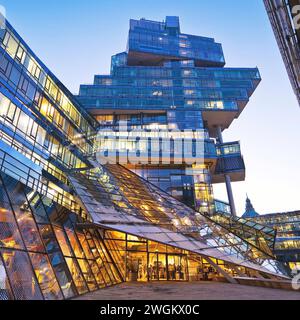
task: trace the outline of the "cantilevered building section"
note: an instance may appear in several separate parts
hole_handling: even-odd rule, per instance
[[[224,68],[225,60],[221,44],[217,43],[211,38],[191,35],[182,33],[178,17],[166,17],[165,23],[146,20],[131,20],[128,40],[127,51],[113,56],[110,75],[95,75],[94,85],[81,85],[78,99],[87,110],[96,117],[102,129],[114,130],[115,134],[107,133],[107,137],[117,135],[120,142],[120,149],[131,150],[134,143],[138,144],[136,160],[141,162],[134,165],[128,160],[127,167],[163,190],[202,213],[212,215],[215,211],[215,206],[212,187],[212,183],[226,183],[232,216],[236,214],[231,185],[231,181],[243,181],[245,177],[245,167],[239,142],[223,142],[222,133],[242,112],[261,79],[257,68]],[[174,145],[184,138],[186,144],[191,143],[195,164],[190,163],[177,154]],[[169,153],[170,163],[165,164],[163,155],[165,146],[163,140],[171,138],[171,145]],[[137,137],[136,141],[128,140],[136,130],[145,130],[144,136]],[[195,155],[194,149],[200,141],[203,145],[203,153]],[[114,145],[108,138],[101,147],[108,150]],[[120,133],[119,126],[126,120],[129,129]],[[155,147],[149,140],[151,137],[159,138]],[[139,153],[145,154],[144,158],[152,160],[145,163]],[[174,130],[182,132],[175,134]]]
[[[235,283],[255,280],[262,284],[267,278],[269,286],[275,280],[286,279],[273,255],[272,248],[274,234],[272,229],[258,227],[251,229],[249,225],[235,229],[229,224],[219,223],[202,212],[193,210],[167,193],[121,165],[99,165],[95,160],[95,137],[98,124],[81,106],[73,96],[32,51],[7,21],[1,26],[0,39],[0,300],[67,299],[126,281],[143,281],[166,280],[175,281],[206,280],[217,280]],[[217,144],[218,148],[212,143],[215,154],[211,161],[216,167],[219,161],[241,156],[223,144]],[[228,111],[231,118],[237,116],[248,98],[242,103],[236,102],[234,111],[225,109],[226,101],[220,101],[221,108],[211,105],[217,119]],[[216,44],[216,54],[193,52],[199,63],[222,63],[220,56],[220,47]],[[226,80],[216,80],[222,69],[199,69],[192,67],[186,71],[211,75],[212,79],[202,80],[216,84]],[[257,70],[232,70],[232,77],[240,79],[250,75],[257,80],[242,80],[253,85],[259,80]],[[178,66],[164,67],[153,67],[155,72],[164,71],[177,73],[176,79],[181,83],[186,79],[180,75],[183,70],[180,61]],[[197,111],[190,109],[193,121],[202,126],[205,110],[195,108]],[[118,67],[115,63],[112,72],[136,72],[143,69],[139,67]],[[177,19],[171,18],[168,24],[170,35],[178,33]],[[217,134],[213,126],[206,124],[205,128],[214,138]],[[208,185],[200,173],[198,188]],[[164,120],[168,118],[170,109],[159,111]],[[207,164],[198,170],[206,170],[207,176],[212,167]],[[213,40],[203,40],[208,47],[214,46]],[[188,117],[189,113],[181,106],[182,117]],[[177,61],[183,54],[171,53]],[[175,108],[172,116],[176,118],[179,114]],[[248,237],[244,237],[240,230],[246,230]],[[113,77],[106,77],[107,81],[117,81]],[[109,110],[103,104],[104,115]],[[134,79],[124,77],[125,83]],[[146,81],[136,76],[135,81]],[[174,96],[174,106],[179,97]],[[188,120],[181,122],[191,126]],[[156,120],[159,115],[152,113]],[[115,90],[120,89],[117,84]],[[223,123],[223,130],[227,125]],[[226,174],[230,177],[231,171]]]
[[[264,0],[265,5],[273,30],[282,56],[294,91],[300,105],[300,15],[299,17],[300,9],[300,0]]]

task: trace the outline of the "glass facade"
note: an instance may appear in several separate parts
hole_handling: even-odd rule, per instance
[[[136,173],[200,212],[211,215],[215,212],[212,183],[225,183],[225,174],[233,181],[242,181],[245,177],[245,167],[239,142],[224,143],[218,134],[229,127],[232,122],[243,110],[260,81],[259,71],[255,68],[224,68],[225,60],[221,44],[215,42],[214,39],[181,33],[178,17],[167,17],[165,22],[150,21],[145,19],[131,20],[127,48],[126,52],[112,56],[111,75],[96,75],[92,85],[81,85],[78,99],[88,112],[94,115],[100,126],[100,137],[107,137],[96,146],[109,152],[114,149],[123,156],[118,161]],[[190,144],[193,162],[182,160],[181,149],[175,147],[183,140],[183,149]],[[195,153],[200,142],[203,146],[203,152]],[[132,153],[139,164],[132,164]],[[164,166],[166,156],[171,160]],[[128,126],[124,129],[120,128],[124,122]],[[170,146],[166,146],[165,140],[170,141]]]
[[[1,273],[2,290],[9,298],[13,297],[18,300],[29,299],[58,299],[69,298],[110,285],[121,282],[122,278],[113,263],[100,234],[94,230],[79,230],[75,225],[81,221],[78,215],[67,210],[44,196],[32,191],[19,182],[1,173],[1,219],[0,230]],[[10,284],[9,290],[3,289]],[[42,211],[43,219],[39,219]]]
[[[274,260],[259,247],[243,240],[240,235],[225,228],[208,217],[206,213],[214,208],[211,185],[211,166],[216,164],[219,157],[226,159],[239,154],[239,143],[216,146],[210,135],[202,110],[189,110],[148,113],[140,112],[113,115],[103,106],[103,113],[92,117],[31,50],[10,24],[6,20],[0,31],[0,300],[46,300],[67,299],[126,281],[174,280],[179,281],[224,279],[234,283],[236,275],[281,279],[286,277],[276,268]],[[211,160],[189,168],[189,174],[184,173],[185,166],[163,167],[137,166],[130,170],[120,165],[101,165],[93,159],[98,146],[95,141],[99,122],[107,129],[116,121],[123,121],[125,117],[130,120],[132,126],[162,126],[197,127],[205,129],[202,133],[194,132],[193,140],[201,139],[207,141],[206,155],[211,154]],[[214,51],[205,58],[197,51],[189,53],[197,60],[196,65],[209,61],[215,68],[223,63],[220,46],[208,39],[191,39],[196,48],[202,47]],[[113,57],[113,72],[130,71],[130,67],[123,67],[128,55]],[[247,77],[251,74],[248,84],[259,80],[257,70],[232,71],[232,77]],[[168,18],[168,27],[172,38],[178,31],[177,19]],[[158,73],[154,77],[160,86],[164,86],[174,79],[161,79]],[[176,73],[182,66],[161,67],[161,72],[172,70]],[[223,77],[218,70],[208,69],[207,74],[214,73],[213,77]],[[103,83],[108,86],[114,81],[113,77],[108,77]],[[190,207],[172,197],[178,197],[188,203]],[[180,52],[175,58],[180,60],[184,53]],[[225,101],[214,107],[229,105]],[[201,72],[201,66],[190,69]],[[132,23],[137,33],[141,30]],[[191,209],[196,204],[198,212]],[[161,89],[154,96],[159,98]],[[155,67],[153,73],[158,72],[159,68]],[[144,76],[135,80],[144,81]],[[179,133],[176,139],[182,139]]]
[[[300,78],[299,80],[300,68],[299,58],[300,52],[300,36],[298,12],[299,12],[298,7],[300,5],[299,0],[264,0],[265,7],[279,47],[290,81],[299,104],[300,104]]]
[[[289,212],[261,215],[248,220],[254,223],[258,223],[275,229],[277,234],[274,248],[274,252],[277,259],[283,263],[288,272],[292,275],[292,272],[299,272],[300,268],[300,214],[299,210],[294,212]]]

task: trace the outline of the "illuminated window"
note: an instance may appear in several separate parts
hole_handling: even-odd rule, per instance
[[[161,91],[155,91],[151,94],[154,96],[162,96],[163,94],[163,92]]]
[[[59,228],[54,226],[55,236],[56,234],[57,239],[62,251],[65,256],[72,256],[72,253],[69,245],[65,237],[64,231],[63,230]]]
[[[195,101],[193,100],[189,100],[185,103],[188,105],[194,105],[195,103]]]
[[[7,42],[6,49],[9,54],[12,58],[16,58],[15,57],[18,47],[18,41],[11,35],[8,34],[10,33],[6,33],[6,38],[9,38],[3,41],[6,42]]]
[[[193,90],[186,90],[184,91],[185,95],[192,96],[190,95],[194,95],[195,91]]]
[[[23,64],[25,60],[26,56],[26,53],[23,47],[20,45],[17,52],[17,59]]]

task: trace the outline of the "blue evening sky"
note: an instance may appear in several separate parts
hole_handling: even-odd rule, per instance
[[[247,169],[247,181],[233,184],[236,203],[239,214],[243,213],[247,192],[258,213],[267,213],[289,211],[300,209],[300,110],[290,85],[262,0],[241,1],[237,0],[153,0],[149,1],[135,0],[55,0],[48,1],[33,0],[0,0],[0,4],[6,8],[7,18],[25,40],[42,60],[73,93],[78,93],[80,83],[91,83],[94,74],[109,73],[111,55],[125,50],[129,23],[130,18],[144,18],[161,21],[168,15],[180,15],[182,32],[212,37],[223,44],[227,65],[231,67],[259,67],[263,80],[244,112],[224,134],[225,141],[241,140],[243,153]],[[224,184],[214,187],[216,198],[226,199],[226,192]]]

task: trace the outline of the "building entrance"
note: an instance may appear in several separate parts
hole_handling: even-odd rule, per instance
[[[148,277],[149,281],[186,281],[188,272],[187,271],[187,257],[184,255],[165,254],[155,253],[149,253],[148,273]]]

